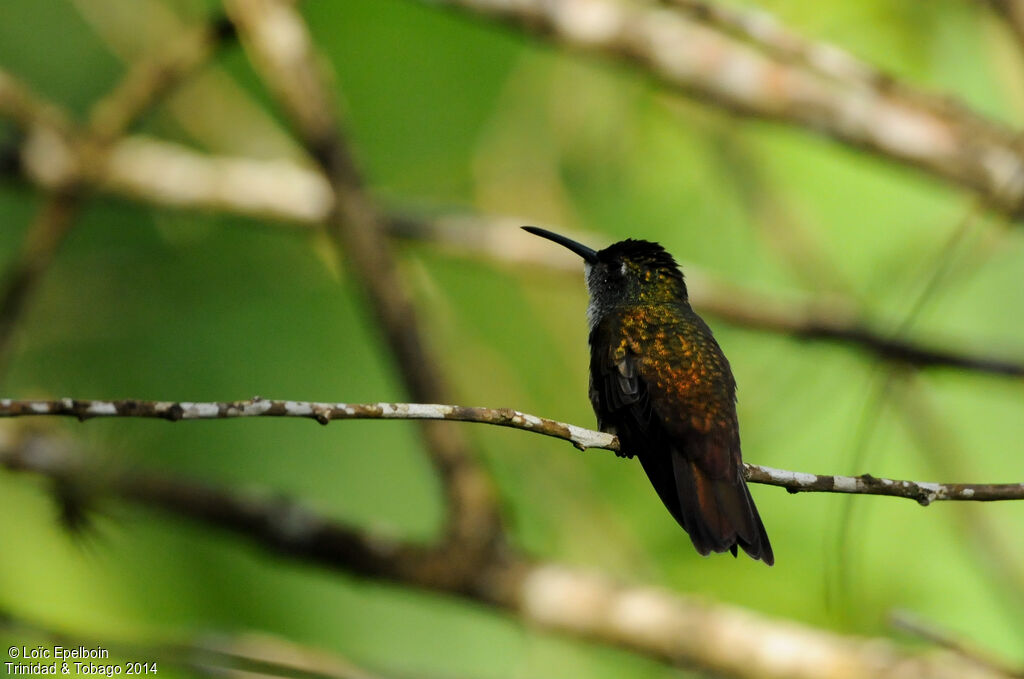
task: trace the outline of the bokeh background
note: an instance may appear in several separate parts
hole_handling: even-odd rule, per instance
[[[1024,360],[1024,243],[1018,225],[985,209],[968,193],[921,173],[787,125],[742,117],[668,90],[620,62],[566,51],[528,35],[410,0],[350,0],[300,5],[334,74],[350,141],[379,205],[399,213],[503,216],[585,235],[596,248],[629,236],[659,241],[701,279],[786,301],[837,299],[873,326],[927,346]],[[345,268],[318,229],[292,222],[162,206],[101,193],[86,203],[18,323],[2,387],[3,396],[215,400],[263,397],[352,402],[405,401],[392,360]],[[926,509],[909,500],[752,489],[778,556],[774,569],[744,558],[701,558],[661,506],[636,462],[513,430],[453,423],[465,431],[497,486],[515,544],[536,555],[838,631],[921,643],[893,631],[888,615],[903,609],[1014,662],[1024,662],[1024,503],[938,503]],[[401,677],[662,677],[688,674],[631,654],[538,631],[483,607],[270,557],[235,537],[129,505],[103,502],[84,537],[72,539],[58,522],[48,485],[32,476],[0,473],[0,609],[50,629],[97,639],[159,640],[203,633],[266,632]],[[963,482],[1020,481],[1024,476],[1024,394],[1020,380],[948,369],[908,371],[852,347],[742,327],[706,314],[736,373],[745,459],[798,471]],[[438,487],[412,423],[249,420],[182,423],[118,419],[48,422],[106,462],[297,497],[325,514],[402,538],[430,540],[443,517]],[[516,264],[414,238],[396,243],[401,273],[413,289],[431,340],[462,404],[509,407],[590,427],[583,275],[527,261]],[[954,96],[987,116],[1018,126],[1024,114],[1024,60],[1012,33],[986,3],[963,0],[834,0],[816,3],[763,0],[755,4],[798,32],[842,46],[907,83]],[[218,3],[195,0],[5,0],[0,5],[0,67],[81,119],[115,85],[131,59],[219,10]],[[132,132],[212,153],[310,164],[237,43],[231,41],[137,124]],[[16,172],[0,181],[0,257],[12,263],[44,195]],[[509,249],[528,238],[511,221],[500,241]],[[13,123],[0,123],[5,143],[17,141]]]

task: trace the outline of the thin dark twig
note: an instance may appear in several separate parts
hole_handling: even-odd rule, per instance
[[[340,121],[333,104],[336,98],[303,18],[291,4],[274,0],[232,0],[225,5],[251,61],[290,118],[311,156],[315,159],[332,187],[335,201],[326,221],[327,231],[340,256],[345,257],[385,337],[408,392],[415,401],[449,401],[450,388],[444,376],[439,356],[428,348],[418,313],[399,274],[386,237],[386,221],[366,192],[357,164],[340,130]],[[440,476],[445,495],[447,515],[444,529],[453,549],[468,550],[464,566],[471,569],[475,559],[501,542],[503,531],[496,499],[489,479],[475,459],[465,438],[459,432],[424,423],[422,430],[428,452]],[[283,45],[281,35],[289,36],[289,44]]]
[[[896,629],[940,647],[950,650],[963,658],[984,668],[990,669],[1012,679],[1024,679],[1024,667],[1013,667],[1007,662],[974,646],[950,632],[907,611],[895,610],[890,613],[890,624]]]

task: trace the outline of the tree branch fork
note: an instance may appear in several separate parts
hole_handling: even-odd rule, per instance
[[[501,426],[548,436],[569,442],[580,450],[599,449],[619,451],[619,441],[614,435],[512,409],[417,403],[369,403],[357,404],[266,399],[255,397],[247,400],[216,402],[192,402],[127,400],[85,400],[66,398],[51,400],[22,400],[0,399],[0,417],[55,416],[72,416],[82,421],[102,417],[130,417],[160,419],[171,421],[225,419],[248,417],[288,417],[312,419],[324,425],[336,420],[369,419],[396,420],[445,420]],[[940,483],[882,478],[867,474],[857,476],[821,475],[744,463],[744,475],[749,482],[781,487],[791,492],[824,492],[886,496],[912,499],[925,506],[935,501],[979,501],[1024,500],[1024,483],[975,484],[963,483]]]

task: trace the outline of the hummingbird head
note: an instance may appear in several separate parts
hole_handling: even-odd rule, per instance
[[[603,250],[597,251],[563,236],[538,227],[524,226],[524,230],[562,245],[583,258],[590,301],[588,315],[592,326],[608,311],[621,306],[675,303],[688,303],[688,293],[682,273],[673,257],[658,243],[642,240],[627,239],[613,244]]]

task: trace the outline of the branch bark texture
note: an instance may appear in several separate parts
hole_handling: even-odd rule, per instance
[[[918,168],[976,193],[993,208],[1014,217],[1024,213],[1024,158],[1014,131],[951,100],[893,84],[892,78],[848,77],[848,67],[821,70],[791,58],[804,44],[777,49],[775,44],[756,45],[723,29],[720,21],[702,21],[690,11],[607,0],[419,0],[425,4],[464,11],[543,36],[554,43],[624,61],[689,96],[744,115],[781,122],[830,136],[850,146]]]
[[[100,417],[136,417],[162,419],[170,421],[220,419],[247,417],[292,417],[312,419],[324,425],[336,420],[365,419],[403,420],[445,420],[486,424],[513,428],[565,440],[584,451],[593,448],[619,451],[619,441],[613,435],[509,409],[414,403],[382,403],[358,404],[258,399],[226,402],[183,402],[124,400],[116,401],[65,399],[43,401],[17,401],[0,398],[0,417],[53,416],[72,416],[82,420]],[[942,500],[979,501],[1024,500],[1024,483],[985,484],[939,483],[878,478],[868,474],[855,477],[813,474],[783,470],[746,463],[745,472],[747,481],[786,488],[791,492],[826,492],[888,496],[913,499],[923,505]]]

